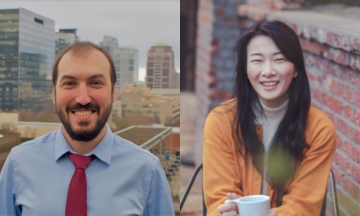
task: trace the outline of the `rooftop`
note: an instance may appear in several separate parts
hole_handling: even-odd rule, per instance
[[[163,127],[159,128],[155,127],[137,126],[133,126],[135,127],[130,127],[120,131],[117,133],[116,134],[121,137],[134,143],[140,146],[141,145],[148,141],[162,132],[168,128]]]
[[[162,47],[166,46],[167,47],[172,47],[168,44],[163,42],[160,42],[155,44],[154,43],[153,47]]]

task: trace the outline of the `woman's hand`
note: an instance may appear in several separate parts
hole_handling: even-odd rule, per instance
[[[219,214],[222,216],[239,216],[237,205],[234,203],[226,203],[228,204],[224,204],[218,207]],[[238,198],[237,197],[235,193],[228,193],[227,195],[227,199],[229,200],[234,199]],[[274,210],[270,210],[270,212],[268,216],[277,216],[277,212]]]
[[[218,210],[221,216],[237,216],[238,214],[238,209],[236,204],[234,203],[226,203],[228,204],[224,204],[218,207]],[[235,193],[227,193],[227,199],[229,200],[236,199],[237,197]]]

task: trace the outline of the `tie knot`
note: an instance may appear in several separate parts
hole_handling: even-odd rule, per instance
[[[94,155],[88,156],[79,155],[73,154],[69,152],[68,151],[68,155],[71,160],[73,163],[76,169],[80,168],[85,170],[89,164],[95,157]]]

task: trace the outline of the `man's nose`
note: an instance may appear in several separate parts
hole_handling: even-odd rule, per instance
[[[80,85],[79,90],[75,99],[76,102],[80,104],[84,105],[88,104],[91,100],[91,96],[90,98],[88,90],[86,86],[81,86]]]

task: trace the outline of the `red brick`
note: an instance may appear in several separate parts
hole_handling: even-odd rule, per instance
[[[342,106],[342,102],[334,97],[332,96],[328,96],[328,105],[330,108],[331,109],[337,113],[341,113]]]
[[[360,152],[358,148],[353,144],[346,140],[345,139],[342,143],[341,148],[353,161],[358,162],[360,161]]]
[[[344,51],[340,49],[330,48],[329,51],[329,59],[330,59],[340,64],[345,65],[346,65],[346,55],[345,51]]]
[[[355,97],[356,98],[355,102],[358,107],[360,107],[360,91],[356,91],[355,94],[356,94]]]
[[[354,70],[347,68],[346,69],[347,81],[352,84],[357,84],[357,81],[358,73]]]
[[[329,68],[331,73],[332,74],[337,77],[344,80],[346,79],[346,76],[345,67],[341,65],[337,64],[331,64]]]
[[[341,179],[341,184],[342,188],[346,190],[353,198],[357,200],[358,199],[360,198],[360,192],[359,185],[352,180],[347,177],[348,176],[343,176]]]
[[[335,151],[335,163],[339,166],[341,170],[347,174],[351,175],[353,172],[353,167],[351,163],[347,160],[347,158],[337,151],[336,153]]]
[[[350,55],[350,67],[357,70],[360,70],[360,56],[356,55]]]
[[[341,148],[342,146],[343,141],[342,140],[340,136],[337,136],[336,144],[337,148]]]
[[[347,97],[346,96],[347,102],[348,100],[351,104],[354,100],[354,95],[355,89],[353,87],[349,86],[346,87]]]
[[[347,118],[348,119],[352,119],[352,115],[354,114],[354,110],[352,106],[350,105],[344,105],[343,108],[343,116]],[[360,114],[359,117],[360,118]],[[359,120],[360,123],[360,119]]]
[[[355,51],[359,51],[360,53],[360,42],[357,38],[353,38],[353,40],[351,42],[351,49]]]
[[[360,126],[360,112],[358,111],[353,109],[353,117],[351,119],[354,123]]]
[[[351,156],[353,160],[359,163],[360,163],[360,150],[357,146],[353,146],[352,151],[352,156]]]
[[[320,43],[314,42],[310,42],[309,45],[310,45],[309,50],[310,52],[323,57],[327,57],[326,56],[328,52],[328,47],[325,45]]]
[[[352,166],[352,175],[354,180],[358,183],[360,183],[360,169],[359,167],[360,165],[354,166],[356,165]]]
[[[360,143],[360,133],[357,131],[358,132],[354,133],[354,140],[356,143]]]
[[[338,90],[339,82],[337,80],[330,78],[331,82],[329,86],[329,90],[332,94],[336,94],[338,93],[337,88]]]
[[[340,184],[340,182],[342,175],[337,167],[333,165],[332,168],[331,168],[334,174],[334,176],[336,184]]]

